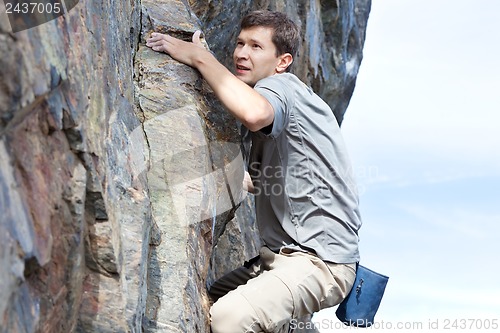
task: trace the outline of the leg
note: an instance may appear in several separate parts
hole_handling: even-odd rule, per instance
[[[248,280],[252,279],[258,275],[260,270],[260,260],[257,258],[253,258],[255,259],[250,260],[250,264],[245,265],[230,272],[214,282],[214,284],[210,287],[208,291],[209,295],[214,302],[217,301],[220,297],[225,296],[228,292],[233,290],[237,288],[238,286],[246,284]]]
[[[355,276],[353,265],[333,264],[326,264],[318,258],[307,253],[297,252],[275,254],[267,248],[261,248],[260,274],[218,300],[211,309],[212,329],[214,333],[261,332],[286,332],[292,319],[304,316],[339,303],[345,298],[353,284]]]
[[[250,280],[244,285],[240,286],[234,290],[229,292],[214,303],[210,311],[211,317],[211,327],[213,333],[281,332],[278,327],[285,327],[293,310],[293,303],[284,301],[292,298],[290,291],[286,285],[277,277],[268,270],[257,277]]]

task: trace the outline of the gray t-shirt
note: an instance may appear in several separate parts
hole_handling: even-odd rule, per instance
[[[282,247],[289,247],[308,251],[313,250],[323,260],[338,263],[353,263],[359,261],[358,242],[358,229],[362,226],[358,208],[358,195],[352,173],[352,169],[336,118],[328,105],[293,74],[285,73],[265,78],[256,83],[254,89],[267,99],[274,108],[274,123],[268,128],[251,134],[252,140],[248,169],[254,183],[257,221],[262,240],[272,250],[277,251]]]

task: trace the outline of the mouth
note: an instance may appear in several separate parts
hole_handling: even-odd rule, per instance
[[[251,70],[247,67],[242,65],[236,64],[236,72],[240,74],[245,73]]]

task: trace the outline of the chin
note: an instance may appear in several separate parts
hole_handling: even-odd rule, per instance
[[[252,80],[251,79],[239,76],[237,76],[238,79],[243,82],[252,87],[257,83]]]
[[[251,87],[254,87],[256,83],[257,82],[251,81],[244,81],[245,83]]]

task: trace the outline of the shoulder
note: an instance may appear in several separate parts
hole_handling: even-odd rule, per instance
[[[288,73],[284,73],[280,74],[277,74],[264,78],[260,80],[256,83],[255,88],[260,87],[272,85],[283,85],[289,87],[291,83],[292,84],[298,84],[302,83],[294,74]]]
[[[280,74],[276,74],[265,78],[258,81],[254,87],[260,94],[271,93],[281,96],[290,100],[294,100],[296,95],[301,94],[299,91],[306,88],[305,84],[293,74],[289,73],[284,73]]]

